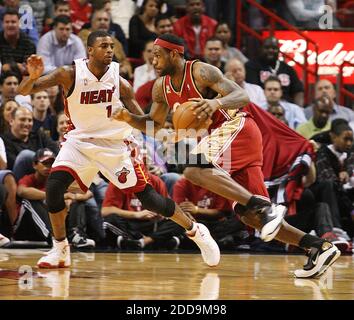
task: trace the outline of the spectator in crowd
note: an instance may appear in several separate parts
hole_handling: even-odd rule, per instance
[[[173,23],[171,17],[168,16],[164,14],[160,14],[162,15],[158,15],[155,19],[156,34],[159,36],[166,33],[173,33]]]
[[[354,210],[353,203],[354,199],[353,194],[347,193],[343,186],[349,182],[350,178],[353,174],[354,163],[353,132],[351,128],[348,124],[343,122],[331,127],[330,133],[331,143],[330,145],[322,145],[317,154],[316,164],[317,174],[317,180],[319,183],[324,182],[330,182],[333,186],[333,187],[339,208],[333,216],[334,226],[340,229],[345,229],[349,232],[351,237],[354,235],[353,224],[350,214]]]
[[[34,153],[41,148],[48,148],[57,154],[58,150],[57,144],[43,133],[39,131],[37,132],[31,132],[33,124],[33,113],[24,107],[20,107],[12,111],[10,123],[10,131],[2,135],[2,137],[5,143],[8,162],[8,169],[13,170],[17,180],[18,180],[26,174],[33,173],[32,161]]]
[[[70,17],[70,5],[68,1],[66,0],[56,0],[54,4],[54,17],[61,15],[65,15]]]
[[[70,6],[71,12],[70,10],[70,15],[72,23],[73,32],[76,34],[81,30],[84,24],[89,22],[92,12],[92,6],[89,0],[69,0]]]
[[[54,6],[54,10],[53,19],[58,16],[63,15],[70,17],[70,5],[68,1],[66,0],[56,0]],[[43,35],[49,31],[52,30],[53,24],[53,20],[50,24],[46,24],[43,28],[42,33]]]
[[[29,96],[25,96],[19,95],[18,96],[17,91],[19,84],[20,78],[18,74],[10,71],[9,71],[2,73],[0,77],[0,103],[7,102],[5,101],[11,100],[15,100],[18,104],[26,107],[30,110],[32,110],[31,101],[31,97]]]
[[[58,137],[59,147],[61,143],[65,141],[65,140],[64,136],[67,131],[68,126],[69,122],[69,118],[67,116],[64,112],[62,112],[58,114],[57,119],[57,127]]]
[[[327,79],[322,79],[317,82],[315,86],[315,100],[323,96],[328,96],[330,99],[333,105],[330,115],[329,119],[332,121],[339,118],[347,120],[349,122],[354,122],[354,111],[350,109],[343,106],[338,105],[335,100],[336,98],[336,91],[333,84]],[[305,114],[308,119],[312,117],[313,113],[313,108],[307,107],[305,110]]]
[[[267,111],[273,115],[279,120],[285,124],[289,126],[288,122],[285,117],[285,111],[283,107],[279,104],[275,104],[273,105],[269,105]]]
[[[134,81],[133,86],[135,93],[138,89],[138,88],[147,82],[156,79],[157,76],[154,68],[152,64],[153,58],[153,41],[148,41],[145,45],[144,51],[143,52],[143,56],[145,63],[144,65],[139,66],[135,68],[134,73]]]
[[[217,25],[217,21],[203,14],[204,4],[202,0],[187,0],[187,4],[186,8],[187,14],[179,19],[174,23],[174,33],[178,36],[186,41],[187,48],[191,59],[197,59],[203,56],[205,46],[207,39],[213,36]]]
[[[4,205],[7,193],[5,186],[2,184],[0,184],[0,207],[1,209]],[[10,239],[1,233],[0,234],[0,248],[5,246],[9,244],[10,243]],[[5,219],[1,219],[0,222],[0,231],[4,232],[2,230],[4,227],[1,222],[1,221]],[[0,210],[0,218],[2,218],[2,217],[1,213],[2,213]]]
[[[54,86],[47,89],[46,90],[47,94],[48,92],[49,104],[50,115],[55,115],[64,110],[64,104],[62,90],[59,86]]]
[[[236,28],[236,2],[233,0],[205,0],[205,10],[206,14],[217,21],[224,21],[228,25],[231,30],[235,30]],[[235,40],[235,36],[231,34],[231,36],[230,40],[234,41]]]
[[[108,32],[120,42],[123,47],[125,53],[128,57],[128,42],[122,28],[119,24],[113,22],[112,19],[111,4],[111,0],[99,0],[97,1],[92,1],[93,11],[96,11],[103,10],[108,13],[110,22]],[[91,23],[86,23],[82,28],[82,29],[87,28],[88,30],[91,26]],[[92,20],[92,15],[91,18]]]
[[[51,115],[48,111],[49,111],[49,101],[48,94],[45,90],[32,94],[33,116],[33,121],[32,132],[36,132],[40,130],[45,133],[49,137],[53,137],[55,129],[55,116]]]
[[[331,99],[326,95],[316,99],[314,104],[312,108],[313,110],[313,117],[306,122],[300,125],[296,129],[296,131],[306,138],[311,139],[315,135],[321,132],[326,131],[330,129],[330,122],[329,117],[332,112],[333,108],[333,103]]]
[[[14,9],[7,9],[4,13],[2,23],[3,27],[3,31],[0,32],[0,61],[2,65],[2,71],[18,70],[22,75],[27,73],[25,63],[27,58],[36,51],[35,45],[29,37],[29,36],[24,33],[20,30],[20,16],[18,12]]]
[[[250,83],[259,85],[264,87],[264,83],[267,78],[272,75],[278,77],[282,84],[283,98],[288,101],[296,104],[301,107],[303,107],[304,101],[304,90],[302,82],[299,79],[294,69],[286,63],[279,60],[279,43],[277,39],[273,37],[269,37],[265,39],[261,48],[259,58],[255,60],[251,60],[246,63],[246,81]]]
[[[282,14],[285,19],[295,26],[300,27],[306,29],[318,29],[321,27],[321,23],[320,18],[326,14],[326,15],[330,14],[332,19],[333,23],[330,27],[331,29],[339,27],[339,23],[335,16],[336,10],[336,0],[286,0],[286,6],[284,6],[284,11]],[[326,5],[330,6],[331,10],[326,10]]]
[[[232,58],[236,58],[242,62],[243,63],[247,63],[248,59],[240,50],[234,47],[230,46],[231,36],[232,34],[230,28],[226,22],[221,22],[216,26],[215,37],[216,37],[222,41],[223,45],[223,47],[221,59],[226,62]]]
[[[305,123],[307,121],[304,112],[303,108],[299,107],[298,105],[294,104],[282,99],[282,95],[283,95],[281,83],[278,77],[274,76],[270,76],[264,83],[264,90],[265,96],[267,100],[265,104],[259,106],[266,110],[273,106],[281,106],[285,111],[285,117],[287,124],[288,122],[289,127],[295,130],[299,124]]]
[[[225,76],[231,80],[235,81],[239,86],[246,90],[251,102],[261,106],[266,103],[266,100],[263,89],[259,85],[252,84],[245,82],[246,74],[245,66],[240,60],[236,58],[232,58],[226,63],[225,70]]]
[[[204,51],[204,56],[203,60],[208,63],[218,68],[224,73],[225,63],[221,58],[222,51],[223,45],[221,40],[215,37],[212,37],[206,40]]]
[[[226,243],[229,245],[235,245],[234,237],[236,238],[239,232],[244,229],[244,225],[234,216],[231,201],[224,198],[208,190],[193,184],[186,179],[184,178],[177,181],[173,189],[173,199],[184,211],[190,213],[197,221],[206,225],[210,231],[213,237],[222,249]]]
[[[45,188],[46,182],[53,163],[55,159],[54,153],[48,149],[39,149],[33,157],[33,167],[35,171],[33,174],[26,175],[21,178],[18,183],[17,195],[22,199],[21,203],[20,214],[14,228],[14,238],[17,240],[46,241],[51,245],[51,225],[49,219],[49,215],[45,201],[46,197]]]
[[[146,42],[150,40],[154,40],[157,36],[155,24],[155,19],[159,13],[160,8],[159,1],[155,0],[144,0],[139,14],[134,15],[130,20],[129,25],[129,52],[131,57],[140,59]]]
[[[50,25],[53,21],[54,15],[54,8],[53,1],[51,0],[25,0],[25,3],[28,3],[31,7],[33,11],[33,15],[36,21],[36,23],[37,29],[39,34],[42,34],[43,27]]]
[[[4,133],[9,131],[10,125],[11,114],[13,110],[19,107],[19,104],[14,100],[7,100],[7,101],[1,104],[0,111],[0,134],[4,134]]]
[[[33,10],[31,6],[27,3],[22,4],[22,9],[20,14],[20,0],[3,0],[4,7],[0,7],[0,21],[3,21],[3,16],[6,11],[17,12],[24,22],[25,23],[20,23],[20,30],[27,35],[34,44],[37,45],[39,39],[39,35],[36,23],[36,19],[33,19]],[[4,25],[0,24],[0,31],[3,31],[3,26]]]
[[[92,33],[90,32],[101,30],[105,31],[109,33],[110,19],[110,15],[105,10],[102,9],[94,12],[92,16],[91,23],[91,29],[82,29],[78,35],[82,41],[82,42],[86,47],[88,36]],[[114,55],[115,59],[120,63],[120,75],[127,79],[133,79],[133,74],[132,67],[130,63],[126,57],[122,44],[112,35],[112,39],[114,42]]]
[[[0,185],[2,186],[0,194],[1,198],[0,213],[3,209],[6,214],[8,219],[5,219],[10,225],[9,235],[11,236],[12,231],[12,227],[17,219],[18,213],[16,202],[16,194],[17,186],[15,178],[13,174],[10,170],[6,170],[7,166],[7,159],[6,150],[3,139],[0,137]]]
[[[86,51],[81,39],[72,33],[72,24],[69,17],[63,15],[61,16],[55,17],[53,25],[54,29],[41,37],[37,47],[37,54],[43,56],[45,68],[44,72],[48,73],[58,67],[65,65],[71,65],[73,60],[86,57]]]
[[[107,241],[110,245],[117,246],[122,249],[145,249],[147,246],[157,248],[169,246],[169,248],[177,249],[180,243],[184,231],[181,227],[170,220],[150,211],[143,209],[141,204],[134,194],[125,194],[111,183],[108,187],[102,207],[101,213],[104,218],[104,226],[106,230]],[[156,176],[149,174],[150,181],[158,193],[164,196],[168,196],[167,189],[163,182]]]

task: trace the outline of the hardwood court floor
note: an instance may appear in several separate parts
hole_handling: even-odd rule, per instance
[[[354,256],[342,256],[328,272],[318,280],[303,280],[294,278],[292,272],[304,264],[305,257],[300,255],[270,255],[224,254],[218,267],[210,268],[203,264],[199,254],[117,253],[89,253],[77,252],[72,254],[72,265],[71,269],[39,270],[34,266],[43,251],[24,249],[0,249],[0,300],[11,299],[87,299],[91,300],[110,299],[158,300],[163,299],[176,300],[187,299],[221,299],[244,300],[257,299],[308,300],[331,299],[354,300]]]

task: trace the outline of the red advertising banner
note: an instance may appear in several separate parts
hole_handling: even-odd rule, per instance
[[[292,31],[275,31],[275,37],[279,39],[280,47],[280,51],[287,54],[299,63],[303,65],[306,57],[308,63],[308,67],[314,71],[317,57],[318,61],[318,73],[321,78],[327,78],[333,82],[336,82],[336,76],[340,70],[339,67],[344,61],[350,62],[353,66],[345,66],[343,69],[343,80],[345,84],[354,84],[354,34],[353,32],[333,31],[324,30],[324,31],[305,31],[305,35],[316,42],[318,46],[318,57],[313,44],[309,43],[306,52],[306,40],[296,33]],[[293,66],[302,80],[303,69],[293,61],[286,59],[289,65]],[[269,32],[264,32],[264,37],[269,36]],[[310,77],[310,82],[314,82],[314,78]]]

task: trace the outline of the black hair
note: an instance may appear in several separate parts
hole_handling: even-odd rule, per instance
[[[91,33],[90,34],[88,37],[87,42],[87,47],[93,47],[94,44],[97,38],[102,37],[111,37],[111,35],[107,32],[102,30],[98,30]]]
[[[264,82],[264,88],[268,82],[275,82],[279,83],[281,87],[282,87],[280,79],[276,76],[274,75],[272,75],[268,77]]]
[[[59,6],[63,6],[65,5],[70,7],[70,5],[68,1],[66,0],[57,0],[54,5],[55,10],[58,9]]]
[[[8,71],[1,73],[0,80],[0,85],[3,85],[6,79],[10,77],[16,77],[19,83],[20,81],[20,79],[17,73],[12,71]]]
[[[160,39],[177,45],[184,46],[184,40],[175,35],[170,33],[166,33],[158,37]]]
[[[215,32],[217,28],[222,25],[226,25],[230,31],[231,33],[231,28],[228,22],[223,20],[219,21],[215,29]]]
[[[65,15],[60,15],[56,17],[55,16],[53,23],[53,27],[57,26],[60,22],[61,23],[65,25],[70,24],[68,23],[72,23],[71,18]]]
[[[19,13],[16,9],[12,8],[6,8],[6,9],[3,15],[3,19],[5,16],[6,15],[16,15],[18,18],[19,20],[21,17]]]
[[[214,41],[218,41],[222,43],[220,44],[224,44],[222,42],[222,40],[221,40],[215,36],[211,36],[213,37],[209,37],[206,41],[206,43],[209,42]]]
[[[171,21],[172,24],[171,16],[170,16],[166,14],[160,14],[155,18],[155,22],[154,23],[156,28],[158,24],[161,20],[167,20],[167,19]]]
[[[338,136],[344,131],[352,131],[352,129],[347,121],[344,119],[339,118],[332,121],[331,126],[330,132],[337,136]]]
[[[150,0],[144,0],[140,8],[139,9],[139,14],[143,14],[145,10],[145,8],[147,4],[147,2]],[[159,0],[151,0],[154,1],[157,3],[157,6],[160,12],[161,5],[161,1]]]

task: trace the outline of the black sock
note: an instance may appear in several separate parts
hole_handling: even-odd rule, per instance
[[[249,210],[257,210],[262,208],[266,206],[271,206],[271,204],[268,200],[264,200],[266,199],[253,195],[255,196],[252,196],[246,205],[246,209]]]
[[[320,249],[325,241],[325,240],[309,234],[305,234],[301,240],[300,241],[299,246],[302,248],[306,249],[315,248]]]

